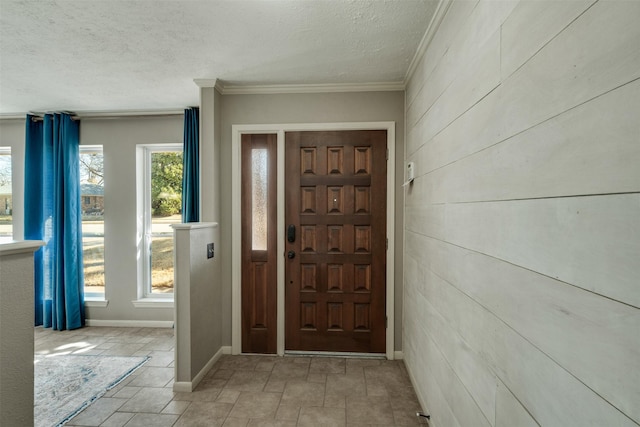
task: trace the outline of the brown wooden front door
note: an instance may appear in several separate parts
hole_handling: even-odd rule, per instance
[[[285,316],[286,327],[285,350],[385,353],[386,247],[386,131],[372,131],[286,132],[285,227],[295,226],[295,241],[287,231],[286,249]]]
[[[242,138],[241,154],[242,170],[241,196],[242,240],[241,245],[242,261],[242,353],[277,353],[277,267],[276,248],[277,244],[276,231],[277,208],[276,195],[276,144],[277,138],[275,134],[244,134]]]

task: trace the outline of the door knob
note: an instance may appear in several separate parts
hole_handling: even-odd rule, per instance
[[[288,251],[287,253],[287,257],[288,259],[292,259],[296,257],[294,256],[296,255],[294,251]]]

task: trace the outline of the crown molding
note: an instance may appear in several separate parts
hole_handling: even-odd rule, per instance
[[[26,113],[0,113],[0,120],[25,120],[26,118],[26,114],[28,113],[24,112]]]
[[[418,64],[424,55],[441,24],[443,19],[452,3],[453,3],[453,0],[440,0],[436,10],[418,47],[405,76],[404,83],[405,87],[417,68]]]
[[[403,91],[405,87],[404,82],[386,82],[370,83],[348,84],[297,84],[275,85],[225,85],[217,79],[215,86],[221,94],[226,95],[251,94],[284,94],[317,93],[358,92],[381,91]]]
[[[224,86],[222,82],[218,79],[193,79],[194,83],[200,88],[215,88],[218,92],[222,94],[224,89]]]

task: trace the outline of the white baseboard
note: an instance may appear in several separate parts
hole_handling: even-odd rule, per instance
[[[173,387],[173,392],[188,393],[192,392],[192,383],[190,382],[174,382]]]
[[[404,356],[403,351],[394,351],[394,359],[397,360],[403,360],[404,358]]]
[[[173,328],[174,325],[174,321],[154,321],[132,320],[108,320],[90,319],[86,319],[85,323],[88,326],[117,327],[142,327],[165,328]]]
[[[221,347],[216,353],[193,379],[191,382],[186,381],[180,382],[174,382],[173,389],[174,392],[192,392],[197,386],[204,377],[211,369],[224,353],[224,347]]]
[[[222,346],[221,351],[222,349],[222,354],[227,355],[233,354],[232,353],[232,346]]]

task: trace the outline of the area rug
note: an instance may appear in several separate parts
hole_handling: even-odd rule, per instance
[[[52,357],[36,356],[34,363],[34,427],[49,427],[62,425],[107,391],[115,386],[147,361],[149,357],[134,357],[87,355],[61,355]]]

